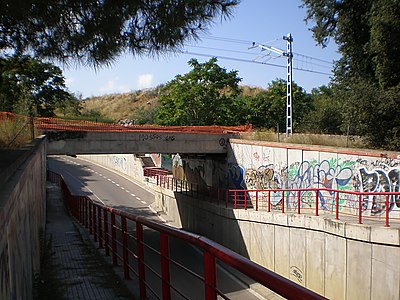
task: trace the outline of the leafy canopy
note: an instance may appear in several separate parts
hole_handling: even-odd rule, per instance
[[[163,88],[159,101],[160,105],[157,119],[159,124],[166,125],[230,125],[235,124],[235,111],[234,100],[239,93],[238,83],[242,80],[238,76],[237,71],[233,71],[227,72],[225,69],[218,66],[216,58],[212,58],[208,62],[200,63],[195,59],[191,59],[188,64],[193,68],[188,74],[177,76]]]
[[[5,0],[0,3],[0,51],[18,55],[28,53],[33,56],[43,58],[50,58],[62,61],[73,59],[85,64],[97,65],[110,62],[123,52],[128,51],[134,55],[162,53],[166,51],[175,50],[189,38],[196,38],[199,32],[207,28],[208,24],[217,16],[229,17],[235,7],[241,0],[119,0],[115,1],[105,0]]]
[[[245,119],[256,127],[275,128],[279,127],[279,131],[285,131],[286,127],[286,90],[287,86],[285,81],[282,79],[276,79],[270,84],[266,90],[252,97],[247,97],[246,105],[247,109],[243,110],[243,113],[247,113],[248,117]],[[293,102],[293,127],[296,128],[300,125],[311,109],[310,99],[307,95],[304,89],[299,86],[295,83],[292,84]]]
[[[65,106],[69,102],[74,100],[72,95],[67,91],[61,69],[49,63],[45,63],[27,56],[17,57],[0,58],[0,110],[28,114],[32,114],[44,116],[52,116],[57,107]]]
[[[386,0],[302,0],[307,10],[306,20],[311,20],[315,22],[312,28],[315,40],[324,47],[332,37],[338,45],[342,58],[336,63],[332,97],[338,105],[337,110],[342,112],[343,120],[342,126],[348,126],[351,132],[364,136],[369,141],[371,146],[398,150],[400,143],[400,121],[398,117],[400,113],[400,61],[398,57],[400,50],[400,1]]]

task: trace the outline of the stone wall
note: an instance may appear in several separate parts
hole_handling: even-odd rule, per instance
[[[7,169],[8,179],[0,188],[0,226],[2,234],[0,236],[0,299],[33,299],[33,281],[40,271],[40,243],[45,226],[45,203],[46,195],[45,191],[46,171],[46,155],[45,138],[37,140],[32,146],[24,149],[16,150],[20,154],[16,160],[12,159]],[[2,162],[13,156],[12,152],[2,154]],[[3,168],[1,176],[5,176]]]

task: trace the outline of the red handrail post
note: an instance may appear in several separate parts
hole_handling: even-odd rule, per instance
[[[106,208],[103,209],[104,228],[104,243],[106,257],[110,255],[109,242],[109,230],[108,213],[108,209]]]
[[[258,211],[258,192],[259,192],[257,189],[256,194],[256,211]]]
[[[297,211],[299,215],[301,212],[301,192],[302,191],[298,190],[298,201],[297,206],[298,204]]]
[[[319,190],[316,190],[316,216],[319,216]]]
[[[78,203],[78,220],[80,224],[82,224],[83,216],[83,205],[82,196],[79,196]]]
[[[111,233],[112,251],[112,261],[114,266],[118,265],[117,264],[117,252],[116,233],[116,221],[115,214],[112,210],[111,212]]]
[[[272,211],[271,210],[271,190],[269,190],[268,193],[268,212]]]
[[[286,212],[284,210],[285,206],[284,201],[285,203],[284,191],[282,191],[282,213]]]
[[[90,203],[88,203],[89,207],[88,211],[89,227],[89,234],[93,234],[93,222],[92,217],[93,203],[91,201],[87,201]]]
[[[137,251],[137,261],[138,269],[139,281],[140,297],[144,299],[146,296],[145,274],[144,256],[143,233],[143,225],[138,222],[136,222],[136,229]]]
[[[244,205],[246,211],[247,209],[247,192],[245,191],[243,191],[244,201]]]
[[[339,220],[339,191],[336,191],[336,197],[335,201],[336,203],[335,202],[336,206],[336,220]]]
[[[234,209],[238,208],[236,207],[237,205],[237,193],[238,192],[234,191]]]
[[[129,262],[128,249],[127,222],[126,217],[122,216],[121,217],[121,223],[122,239],[122,243],[123,261],[124,277],[125,279],[129,279]]]
[[[97,242],[97,229],[98,223],[97,225],[96,211],[97,207],[93,202],[92,209],[92,215],[93,223],[92,221],[93,229],[94,242]]]
[[[165,300],[170,300],[171,298],[170,283],[170,272],[169,251],[169,244],[168,237],[165,233],[160,233],[160,245],[161,265],[162,287],[162,299]]]
[[[103,248],[103,244],[102,227],[102,217],[101,219],[102,209],[99,207],[97,207],[97,215],[98,233],[98,246],[101,250]]]
[[[358,219],[358,224],[362,224],[362,196],[360,193],[359,198],[359,205],[358,214],[359,212]]]
[[[205,253],[204,251],[204,273],[205,295],[205,299],[210,300],[216,300],[217,298],[216,285],[216,261],[215,256],[206,251]]]
[[[85,196],[84,200],[85,206],[85,216],[84,214],[85,220],[85,227],[88,228],[89,226],[89,202],[87,198]]]
[[[386,195],[386,201],[385,205],[386,203],[385,214],[386,212],[385,218],[386,216],[385,225],[387,227],[389,227],[389,195]]]

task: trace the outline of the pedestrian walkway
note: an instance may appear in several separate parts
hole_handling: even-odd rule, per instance
[[[116,299],[120,300],[129,299],[134,299],[132,295],[111,267],[97,251],[91,241],[81,235],[77,226],[67,213],[64,204],[62,193],[59,187],[51,183],[47,183],[47,209],[46,242],[45,258],[43,262],[41,271],[42,275],[39,284],[38,299],[97,299]]]

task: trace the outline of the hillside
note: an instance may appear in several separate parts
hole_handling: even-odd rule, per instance
[[[117,121],[121,119],[134,119],[135,110],[145,110],[156,107],[158,104],[158,97],[162,86],[159,86],[154,88],[135,91],[127,93],[113,94],[88,98],[83,100],[83,113],[96,112],[102,116]],[[248,95],[252,96],[264,90],[258,87],[242,86],[243,95]]]
[[[117,121],[121,119],[131,119],[135,111],[140,108],[154,107],[159,104],[157,101],[161,86],[154,88],[135,91],[127,93],[113,94],[88,98],[83,100],[82,103],[83,113],[94,112],[98,112],[102,116]]]

